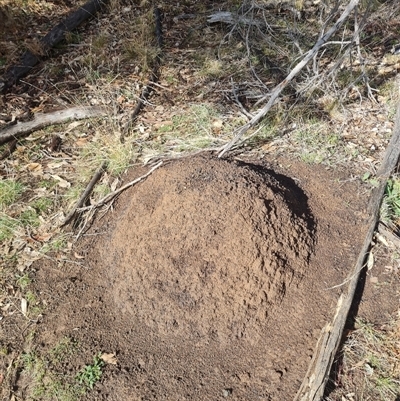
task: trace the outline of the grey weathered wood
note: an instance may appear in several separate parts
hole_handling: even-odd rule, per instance
[[[17,138],[23,137],[28,135],[36,130],[41,129],[47,126],[64,123],[70,120],[76,120],[99,117],[109,114],[109,110],[107,108],[100,106],[84,106],[80,107],[74,107],[49,113],[37,113],[32,121],[20,122],[16,124],[0,130],[0,145],[2,145]]]
[[[368,214],[370,217],[368,223],[368,230],[355,266],[345,283],[348,283],[347,291],[345,296],[341,296],[338,302],[334,318],[323,328],[307,373],[297,394],[294,401],[321,401],[334,359],[339,347],[348,314],[353,301],[360,274],[365,264],[366,260],[377,224],[379,220],[379,213],[387,181],[397,164],[400,156],[400,102],[398,105],[393,134],[390,142],[386,150],[382,165],[377,173],[377,177],[379,184],[372,192],[368,208]]]

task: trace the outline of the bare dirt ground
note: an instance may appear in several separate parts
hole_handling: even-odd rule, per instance
[[[118,363],[105,373],[102,386],[88,398],[120,400],[151,399],[224,399],[247,400],[266,399],[293,399],[307,367],[320,330],[332,312],[341,289],[328,288],[345,280],[348,269],[354,262],[365,232],[362,187],[354,183],[341,183],[341,173],[317,172],[303,166],[291,166],[290,178],[283,168],[220,160],[204,155],[176,161],[156,171],[143,183],[121,196],[113,212],[93,226],[77,250],[83,265],[49,263],[37,265],[38,291],[51,301],[38,333],[38,341],[44,348],[53,347],[60,337],[74,337],[89,353],[95,348],[116,354]]]
[[[43,130],[20,143],[15,154],[1,162],[1,177],[16,177],[30,188],[13,210],[13,218],[35,198],[51,195],[56,199],[41,223],[4,240],[3,249],[0,383],[4,400],[204,400],[293,400],[304,376],[322,327],[332,318],[338,298],[357,257],[367,228],[365,210],[376,171],[393,128],[393,90],[384,87],[373,103],[359,87],[349,89],[346,101],[337,105],[330,97],[319,95],[304,107],[296,103],[296,89],[289,89],[261,132],[257,133],[222,161],[212,151],[170,160],[183,151],[191,152],[220,146],[230,139],[232,130],[246,120],[235,99],[235,94],[249,110],[265,90],[242,59],[246,47],[239,32],[231,32],[229,47],[221,44],[231,28],[206,24],[207,13],[228,5],[183,3],[175,7],[163,3],[165,46],[158,87],[135,124],[134,131],[120,145],[120,127],[126,123],[150,71],[142,66],[147,58],[137,50],[138,37],[146,37],[144,25],[136,25],[132,37],[125,30],[149,13],[149,7],[121,4],[118,12],[101,14],[69,38],[68,46],[55,49],[52,62],[37,67],[29,77],[2,98],[3,112],[21,118],[30,113],[78,104],[108,104],[115,108],[113,129],[103,120],[78,125],[67,124],[49,133]],[[373,247],[374,265],[365,275],[359,292],[360,304],[355,306],[346,333],[347,342],[334,367],[326,400],[354,401],[372,399],[375,393],[365,384],[367,376],[380,370],[368,355],[358,360],[346,359],[346,347],[355,354],[356,316],[390,334],[393,350],[398,344],[398,266],[396,238],[386,244],[377,240]],[[160,157],[165,163],[145,180],[121,194],[108,210],[98,214],[92,226],[75,243],[72,227],[52,233],[71,205],[71,188],[80,193],[94,169],[104,158],[113,162],[118,149],[128,150],[128,162],[109,171],[99,184],[112,190],[149,170],[141,164]],[[390,39],[397,28],[395,8],[389,24],[382,25],[377,15],[368,28],[373,82],[388,80],[397,75],[399,61],[393,55],[385,56]],[[278,83],[287,61],[283,52],[272,67],[263,55],[256,71],[263,80]],[[28,30],[44,32],[76,3],[56,9],[49,2],[49,18],[38,12]],[[103,372],[97,378],[95,369],[90,370],[86,390],[76,386],[77,373],[92,363]],[[400,396],[397,387],[391,387],[382,399],[396,400]],[[53,134],[61,138],[60,150],[48,150]],[[271,11],[277,20],[291,18],[287,9]],[[62,247],[56,248],[52,239],[64,234]],[[26,13],[14,14],[14,19],[26,21]],[[11,42],[3,42],[2,52],[10,51]],[[392,380],[398,380],[398,369],[392,369]],[[103,194],[95,193],[91,199],[93,203]],[[23,33],[15,31],[14,43]],[[300,109],[291,111],[292,100]],[[24,288],[21,277],[30,278]],[[49,251],[42,250],[49,243],[53,244]],[[93,156],[96,148],[105,153]],[[28,298],[28,312],[22,307]]]

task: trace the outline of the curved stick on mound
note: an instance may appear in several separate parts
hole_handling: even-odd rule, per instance
[[[66,225],[67,224],[72,220],[75,215],[77,209],[82,207],[92,191],[97,182],[99,181],[107,167],[107,163],[103,162],[102,164],[96,172],[85,189],[83,193],[76,204],[75,205],[65,218],[61,225],[62,226]]]
[[[49,50],[64,39],[66,33],[70,32],[79,26],[84,21],[94,16],[107,2],[107,0],[90,0],[56,26],[46,35],[40,40],[42,54],[46,54]],[[42,57],[38,54],[35,54],[28,50],[23,55],[19,64],[12,67],[8,70],[0,84],[0,93],[4,93],[21,78],[28,74],[35,65],[39,63]]]
[[[369,252],[370,245],[379,219],[379,212],[387,181],[390,175],[394,169],[399,159],[400,153],[400,104],[399,102],[395,121],[395,125],[393,135],[387,149],[380,169],[377,174],[379,185],[372,193],[368,209],[368,214],[370,215],[369,228],[365,240],[354,268],[346,282],[349,282],[347,293],[343,299],[343,295],[339,298],[334,318],[323,328],[307,373],[294,401],[318,401],[322,399],[325,388],[334,359],[339,347],[346,321],[355,293],[360,274],[365,266],[366,258]]]
[[[157,169],[164,163],[161,161],[152,167],[147,173],[124,185],[118,189],[108,194],[96,203],[90,206],[82,207],[85,200],[90,194],[98,180],[100,179],[103,172],[106,167],[106,162],[102,164],[102,165],[92,178],[79,200],[60,225],[61,227],[69,223],[75,215],[77,213],[81,213],[85,211],[89,211],[89,214],[83,226],[77,236],[78,238],[81,232],[85,229],[87,222],[93,218],[94,214],[98,208],[103,206],[107,203],[114,200],[118,196],[124,191],[130,187],[138,183],[146,178],[153,173]]]

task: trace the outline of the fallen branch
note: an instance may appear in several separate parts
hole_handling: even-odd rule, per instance
[[[306,375],[294,401],[320,401],[323,396],[325,387],[334,359],[339,347],[345,325],[355,293],[361,271],[365,267],[365,263],[379,218],[379,213],[387,181],[399,160],[400,152],[400,104],[399,102],[396,115],[394,131],[390,142],[387,148],[381,167],[377,173],[377,178],[379,183],[378,187],[373,190],[367,212],[370,217],[368,224],[369,228],[355,266],[353,270],[349,276],[347,294],[339,299],[333,320],[324,327],[319,338],[314,355]]]
[[[161,160],[159,163],[154,166],[145,174],[126,184],[120,188],[110,193],[94,204],[86,207],[82,207],[75,210],[78,212],[82,212],[98,208],[104,205],[112,200],[117,196],[128,188],[136,184],[146,178],[153,173],[156,169],[160,167],[163,163]]]
[[[74,30],[84,21],[94,16],[107,2],[107,0],[90,0],[56,26],[46,35],[39,41],[41,46],[40,53],[46,55],[52,47],[61,42],[65,38],[65,34]],[[28,50],[23,55],[19,64],[14,66],[7,71],[2,81],[0,81],[0,93],[4,93],[21,78],[29,73],[34,66],[40,62],[43,57],[39,54],[35,54]]]
[[[75,107],[48,113],[37,113],[32,121],[24,122],[20,122],[14,125],[12,125],[0,131],[0,145],[2,145],[17,138],[26,136],[36,130],[41,129],[47,126],[64,123],[70,120],[77,120],[97,117],[106,116],[109,112],[107,108],[100,106],[85,106],[83,107]]]
[[[73,218],[77,210],[78,209],[82,207],[87,198],[88,198],[97,182],[99,181],[103,174],[107,166],[107,162],[103,162],[99,169],[96,172],[85,189],[83,193],[80,198],[72,209],[65,218],[61,225],[62,226],[63,226],[69,223]]]
[[[358,4],[360,0],[351,0],[335,24],[329,29],[327,33],[320,38],[311,50],[308,51],[304,57],[292,70],[287,77],[274,88],[271,93],[261,99],[258,103],[262,102],[269,96],[270,96],[269,100],[265,106],[247,123],[237,130],[236,129],[236,134],[232,140],[221,148],[218,157],[220,158],[233,147],[238,140],[251,128],[257,124],[265,116],[275,103],[278,97],[283,90],[291,81],[294,77],[298,75],[303,68],[313,59],[320,49],[339,28]]]

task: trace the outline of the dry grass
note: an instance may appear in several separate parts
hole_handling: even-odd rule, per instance
[[[336,391],[330,396],[325,401],[384,401],[397,400],[400,395],[400,365],[399,361],[400,331],[400,321],[397,319],[384,326],[377,327],[360,319],[356,321],[355,329],[348,337],[342,349],[341,359],[337,367],[339,376],[336,385]]]

